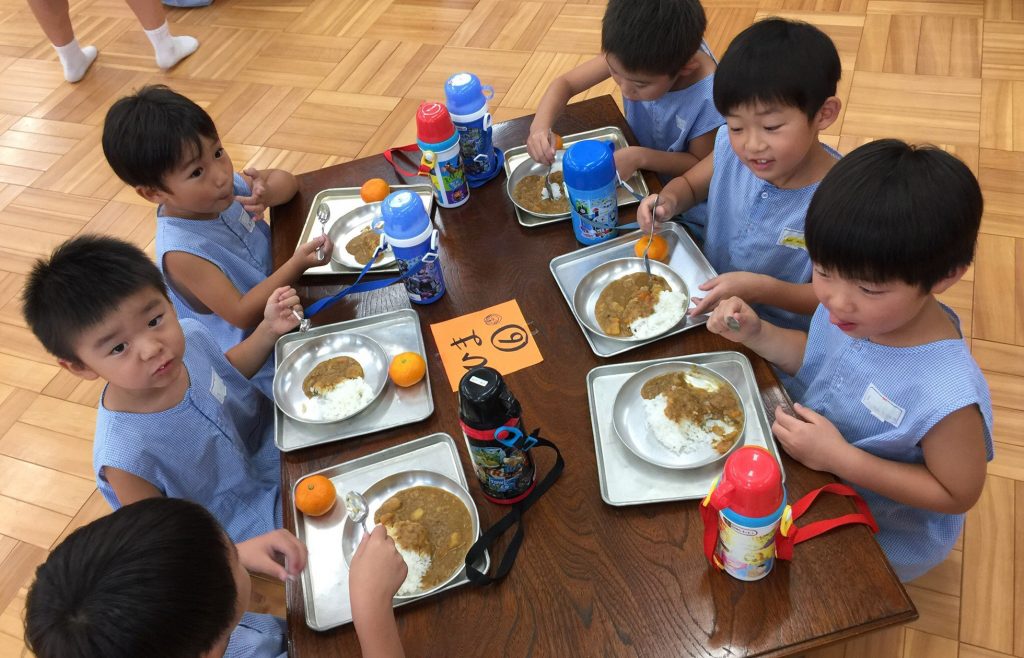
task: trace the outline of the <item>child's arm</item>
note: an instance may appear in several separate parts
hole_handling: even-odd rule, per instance
[[[253,327],[261,321],[267,297],[277,288],[294,284],[307,268],[326,262],[330,257],[333,246],[325,236],[318,236],[297,248],[293,256],[279,268],[245,294],[240,293],[223,271],[210,261],[190,253],[179,251],[169,251],[164,256],[164,271],[171,284],[196,310],[214,313],[234,326],[245,329]],[[316,259],[316,248],[323,245],[325,250],[324,261]]]
[[[709,331],[746,346],[790,375],[795,375],[802,365],[806,348],[807,334],[801,331],[781,328],[760,319],[750,306],[741,299],[734,297],[721,302],[708,319],[706,326]],[[730,319],[735,321],[730,328]]]
[[[648,170],[668,176],[680,176],[713,152],[717,128],[689,141],[689,150],[682,152],[670,152],[638,146],[628,146],[615,152],[614,156],[617,169],[621,179],[627,179],[640,169]]]
[[[550,165],[555,159],[555,149],[550,137],[550,131],[554,123],[572,97],[609,78],[610,74],[607,63],[603,55],[599,55],[562,75],[551,82],[541,99],[534,118],[526,145],[530,157],[537,162]]]
[[[242,203],[245,210],[256,215],[261,216],[267,208],[283,204],[290,200],[296,194],[298,187],[297,179],[289,172],[277,169],[259,170],[250,168],[243,171],[251,190],[250,196],[236,196],[236,200]]]
[[[710,312],[723,299],[730,297],[739,297],[749,303],[765,304],[805,315],[811,315],[819,303],[810,283],[798,284],[783,281],[767,275],[745,272],[730,272],[715,277],[700,285],[699,289],[707,293],[703,298],[694,296],[693,299],[696,305],[689,313],[694,316]]]
[[[266,302],[263,322],[258,325],[251,335],[225,353],[227,359],[245,378],[251,378],[262,368],[280,336],[297,326],[299,321],[291,311],[301,303],[295,289],[288,287],[283,287],[274,291]]]
[[[799,419],[777,408],[773,431],[789,454],[810,468],[831,472],[846,481],[910,506],[950,514],[964,513],[972,507],[982,493],[986,471],[986,460],[983,419],[976,405],[962,408],[946,416],[928,431],[921,441],[925,463],[919,464],[897,462],[878,457],[848,443],[828,419],[797,403],[794,407]]]
[[[656,195],[650,195],[640,203],[637,212],[637,219],[642,231],[649,231],[652,221],[663,222],[707,199],[713,172],[713,152],[681,175],[673,179]],[[658,198],[658,205],[652,214],[655,196]]]
[[[125,506],[144,499],[155,497],[163,497],[163,493],[148,481],[138,476],[123,470],[108,466],[103,466],[103,474],[121,505]]]
[[[278,529],[236,544],[239,560],[248,571],[273,577],[283,580],[295,580],[305,567],[309,555],[306,546],[287,530]],[[277,555],[284,559],[284,567],[278,562]]]
[[[404,652],[399,635],[392,606],[392,599],[406,577],[407,567],[384,527],[377,525],[370,534],[364,537],[351,560],[349,579],[351,605],[354,623],[362,652],[363,658],[404,658]]]

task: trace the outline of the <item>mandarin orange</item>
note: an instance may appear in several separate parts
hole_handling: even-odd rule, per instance
[[[360,188],[360,196],[364,202],[370,203],[371,202],[382,201],[390,192],[390,185],[384,180],[380,178],[373,178],[366,181]]]
[[[297,509],[310,516],[322,516],[332,509],[337,499],[336,489],[331,480],[322,475],[312,475],[301,480],[296,486],[294,500]]]
[[[668,242],[660,236],[654,236],[648,253],[649,258],[663,262],[667,262],[669,254]],[[638,240],[634,246],[634,250],[637,257],[642,257],[650,237],[645,235]]]
[[[397,385],[401,387],[408,387],[413,385],[420,381],[424,376],[426,372],[426,363],[422,356],[414,352],[404,352],[395,356],[390,365],[389,370],[389,375],[392,381]]]

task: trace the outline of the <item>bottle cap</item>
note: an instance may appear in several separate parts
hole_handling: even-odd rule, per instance
[[[572,144],[567,150],[562,161],[564,181],[571,188],[578,190],[592,190],[600,188],[615,180],[616,174],[616,169],[613,156],[614,145],[610,142],[605,142],[597,140],[585,140]]]
[[[452,138],[455,133],[455,129],[447,108],[442,103],[425,101],[420,104],[416,114],[417,140],[425,144],[441,144]]]
[[[431,223],[423,204],[419,197],[410,190],[402,190],[388,194],[381,204],[381,213],[384,220],[384,232],[391,243],[395,246],[411,246],[407,241],[414,241],[425,233],[429,234],[431,227]]]
[[[446,105],[451,114],[461,116],[470,115],[478,111],[487,103],[487,99],[493,95],[493,88],[483,86],[476,75],[466,72],[461,72],[453,75],[446,80],[445,89]]]
[[[475,429],[486,429],[497,428],[511,418],[519,417],[522,410],[517,399],[512,395],[500,373],[492,368],[485,366],[478,366],[464,373],[459,385],[459,394],[460,416],[463,422]]]
[[[737,514],[750,518],[759,518],[769,516],[776,512],[782,503],[784,495],[780,469],[777,462],[767,450],[758,446],[743,446],[732,453],[726,461],[719,487],[726,483],[726,503],[728,508]]]

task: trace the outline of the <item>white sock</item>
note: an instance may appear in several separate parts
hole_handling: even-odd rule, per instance
[[[94,46],[81,47],[75,38],[70,42],[62,46],[54,46],[62,65],[65,78],[68,82],[74,83],[82,79],[94,60],[96,59],[98,52]]]
[[[194,52],[199,46],[198,40],[190,36],[172,36],[166,21],[162,26],[152,30],[144,30],[153,46],[155,52],[157,65],[162,69],[169,69]]]

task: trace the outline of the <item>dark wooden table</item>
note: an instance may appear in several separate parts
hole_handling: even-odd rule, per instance
[[[793,563],[781,563],[761,582],[745,583],[709,570],[702,553],[697,501],[614,508],[601,500],[585,383],[586,372],[599,365],[737,348],[702,327],[607,360],[593,355],[547,268],[551,258],[578,248],[568,222],[527,229],[516,222],[501,176],[471,193],[469,202],[434,219],[442,234],[442,260],[448,293],[434,304],[417,308],[425,340],[436,411],[429,419],[410,426],[281,455],[285,528],[294,528],[290,490],[303,474],[439,431],[449,433],[462,445],[457,416],[457,396],[451,391],[428,326],[434,323],[517,298],[545,361],[506,377],[510,387],[522,404],[527,427],[543,426],[545,436],[559,444],[567,464],[561,480],[525,517],[526,539],[508,579],[491,588],[462,587],[397,610],[401,636],[409,656],[715,656],[786,655],[915,618],[916,610],[869,531],[860,526],[843,528],[797,547]],[[272,213],[274,256],[278,265],[293,252],[312,197],[323,188],[357,186],[372,176],[404,183],[380,155],[301,175],[297,197]],[[300,587],[288,592],[291,657],[359,656],[356,636],[351,625],[318,634],[306,627]],[[633,137],[610,96],[572,105],[553,128],[563,135],[614,124]],[[402,286],[345,299],[316,317],[316,325],[410,306]],[[811,470],[786,457],[787,488],[791,501],[834,478]],[[769,416],[777,404],[789,404],[765,360],[749,353]],[[525,143],[531,116],[495,125],[494,143],[505,148]],[[507,511],[483,499],[464,449],[460,454],[485,528]],[[815,506],[811,519],[851,512],[849,502],[830,496]],[[318,278],[300,291],[309,298],[320,297],[351,277],[327,284]],[[538,473],[546,473],[552,461],[547,450],[538,455]],[[635,206],[626,211],[622,221],[632,221]]]

